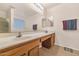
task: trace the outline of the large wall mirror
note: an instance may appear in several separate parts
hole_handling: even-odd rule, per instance
[[[14,18],[12,22],[11,20],[10,23],[7,19],[7,18],[0,17],[0,33],[5,33],[18,32],[23,32],[25,28],[25,21],[22,19],[18,18]]]
[[[25,18],[21,17],[20,19],[20,15],[16,15],[19,13],[16,12],[16,8],[12,7],[10,7],[10,8],[7,12],[3,12],[6,14],[4,16],[0,17],[0,33],[10,33],[23,32],[25,31]]]

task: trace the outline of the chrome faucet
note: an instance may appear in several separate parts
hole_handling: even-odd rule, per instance
[[[21,32],[18,32],[18,36],[16,37],[22,37],[22,36]]]
[[[46,31],[45,29],[45,33],[48,33],[47,29]]]

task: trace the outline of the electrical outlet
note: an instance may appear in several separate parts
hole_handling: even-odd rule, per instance
[[[69,52],[72,53],[73,53],[73,49],[65,47],[64,46],[64,50]]]
[[[69,48],[65,47],[64,48],[65,51],[69,51]]]
[[[73,49],[70,49],[70,52],[73,53]]]

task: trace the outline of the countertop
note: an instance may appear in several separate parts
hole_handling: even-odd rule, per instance
[[[49,35],[55,32],[51,32],[45,33],[46,32],[41,32],[39,33],[35,33],[23,34],[22,37],[18,38],[16,36],[12,36],[3,38],[0,38],[0,49],[3,49],[8,47],[14,45],[24,42],[29,42],[27,41],[33,40],[37,38],[39,38],[43,36]]]

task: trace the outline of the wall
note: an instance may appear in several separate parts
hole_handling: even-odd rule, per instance
[[[56,44],[62,46],[72,48],[76,50],[79,50],[79,4],[60,4],[60,5],[50,9],[48,13],[49,16],[53,16],[54,23],[54,27],[56,35]],[[63,30],[63,26],[62,21],[64,20],[73,19],[74,18],[78,19],[77,26],[77,30],[76,31],[70,30],[72,31],[65,31]],[[53,30],[52,28],[51,30]]]

